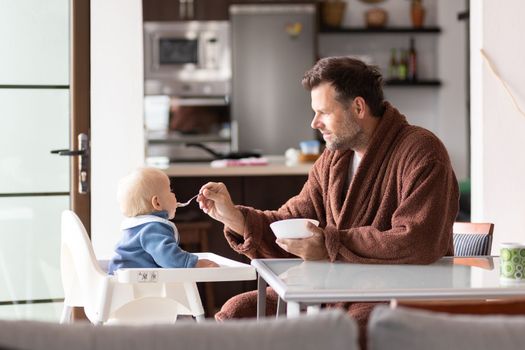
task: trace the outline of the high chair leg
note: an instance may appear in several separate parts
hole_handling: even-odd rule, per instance
[[[65,301],[64,304],[61,315],[60,320],[60,322],[61,324],[70,323],[72,322],[73,308],[73,307],[66,305]]]
[[[200,320],[204,319],[204,310],[202,304],[197,286],[195,282],[183,282],[184,288],[188,302],[192,315],[196,318],[197,322],[200,322]]]

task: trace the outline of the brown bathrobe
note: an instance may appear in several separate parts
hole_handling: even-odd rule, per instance
[[[243,236],[225,228],[225,236],[233,249],[252,258],[269,258],[294,257],[277,246],[269,225],[272,221],[297,217],[317,219],[324,230],[326,248],[331,262],[337,260],[354,263],[397,264],[429,264],[443,256],[453,254],[452,226],[458,212],[459,195],[457,182],[446,149],[439,139],[428,130],[408,124],[405,117],[389,104],[385,103],[386,109],[349,186],[346,185],[349,168],[354,154],[353,150],[339,151],[325,151],[315,163],[301,192],[276,211],[262,211],[247,207],[239,206],[246,219]],[[235,297],[227,303],[216,317],[220,319],[240,316],[255,315],[254,299],[253,293]],[[363,324],[366,320],[371,307],[365,303],[347,304],[350,313]],[[268,306],[272,306],[272,292]]]

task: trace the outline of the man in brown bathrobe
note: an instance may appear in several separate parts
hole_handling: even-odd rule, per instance
[[[453,254],[452,227],[458,211],[458,185],[446,149],[437,137],[427,130],[408,124],[405,117],[383,99],[382,78],[377,69],[358,60],[346,57],[332,57],[321,60],[305,74],[302,82],[304,87],[311,91],[312,107],[315,113],[311,126],[321,132],[326,143],[326,149],[314,165],[301,192],[275,211],[262,211],[252,208],[234,205],[225,186],[220,183],[208,183],[202,187],[198,199],[201,208],[213,218],[225,224],[225,236],[233,249],[252,258],[300,257],[305,260],[321,260],[384,264],[429,264],[443,256]],[[310,218],[320,221],[319,227],[309,224],[313,236],[303,239],[276,240],[269,227],[270,222],[289,218]],[[220,320],[231,318],[256,316],[256,291],[232,297],[215,317]],[[346,307],[364,331],[373,303],[347,303],[336,305]],[[267,302],[269,311],[275,311],[276,294],[269,291]]]

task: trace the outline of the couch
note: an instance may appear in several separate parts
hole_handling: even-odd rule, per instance
[[[438,312],[434,312],[405,308],[392,309],[387,306],[377,306],[372,312],[368,326],[368,344],[369,350],[387,349],[392,350],[409,350],[413,349],[438,350],[460,349],[465,350],[506,350],[525,349],[525,316],[493,315],[456,315]]]
[[[260,322],[245,319],[220,323],[209,320],[202,323],[180,321],[172,325],[114,326],[96,326],[86,323],[63,325],[52,323],[32,321],[0,321],[0,350],[13,349],[20,350],[63,349],[159,350],[163,349],[218,350],[238,349],[245,350],[358,350],[358,333],[355,321],[339,310],[323,311],[318,314],[290,319],[265,319]],[[474,350],[512,350],[525,348],[525,316],[479,315],[456,315],[403,308],[392,309],[387,306],[378,306],[372,311],[368,328],[368,350],[375,350],[447,350],[451,349]]]
[[[171,325],[113,326],[94,326],[88,323],[61,324],[33,321],[0,321],[0,349],[33,350],[56,349],[95,350],[99,349],[124,350],[175,350],[179,349],[200,350],[226,350],[230,349],[253,350],[317,350],[321,349],[340,350],[357,350],[357,327],[354,321],[340,311],[323,311],[317,315],[300,317],[288,320],[284,318],[278,320],[266,319],[259,322],[255,320],[240,320],[218,323],[210,320],[200,323],[181,321]]]

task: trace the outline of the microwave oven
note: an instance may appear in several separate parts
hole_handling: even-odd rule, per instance
[[[145,95],[190,96],[230,96],[231,84],[231,65],[230,26],[228,21],[183,21],[179,22],[144,22],[144,57]]]

